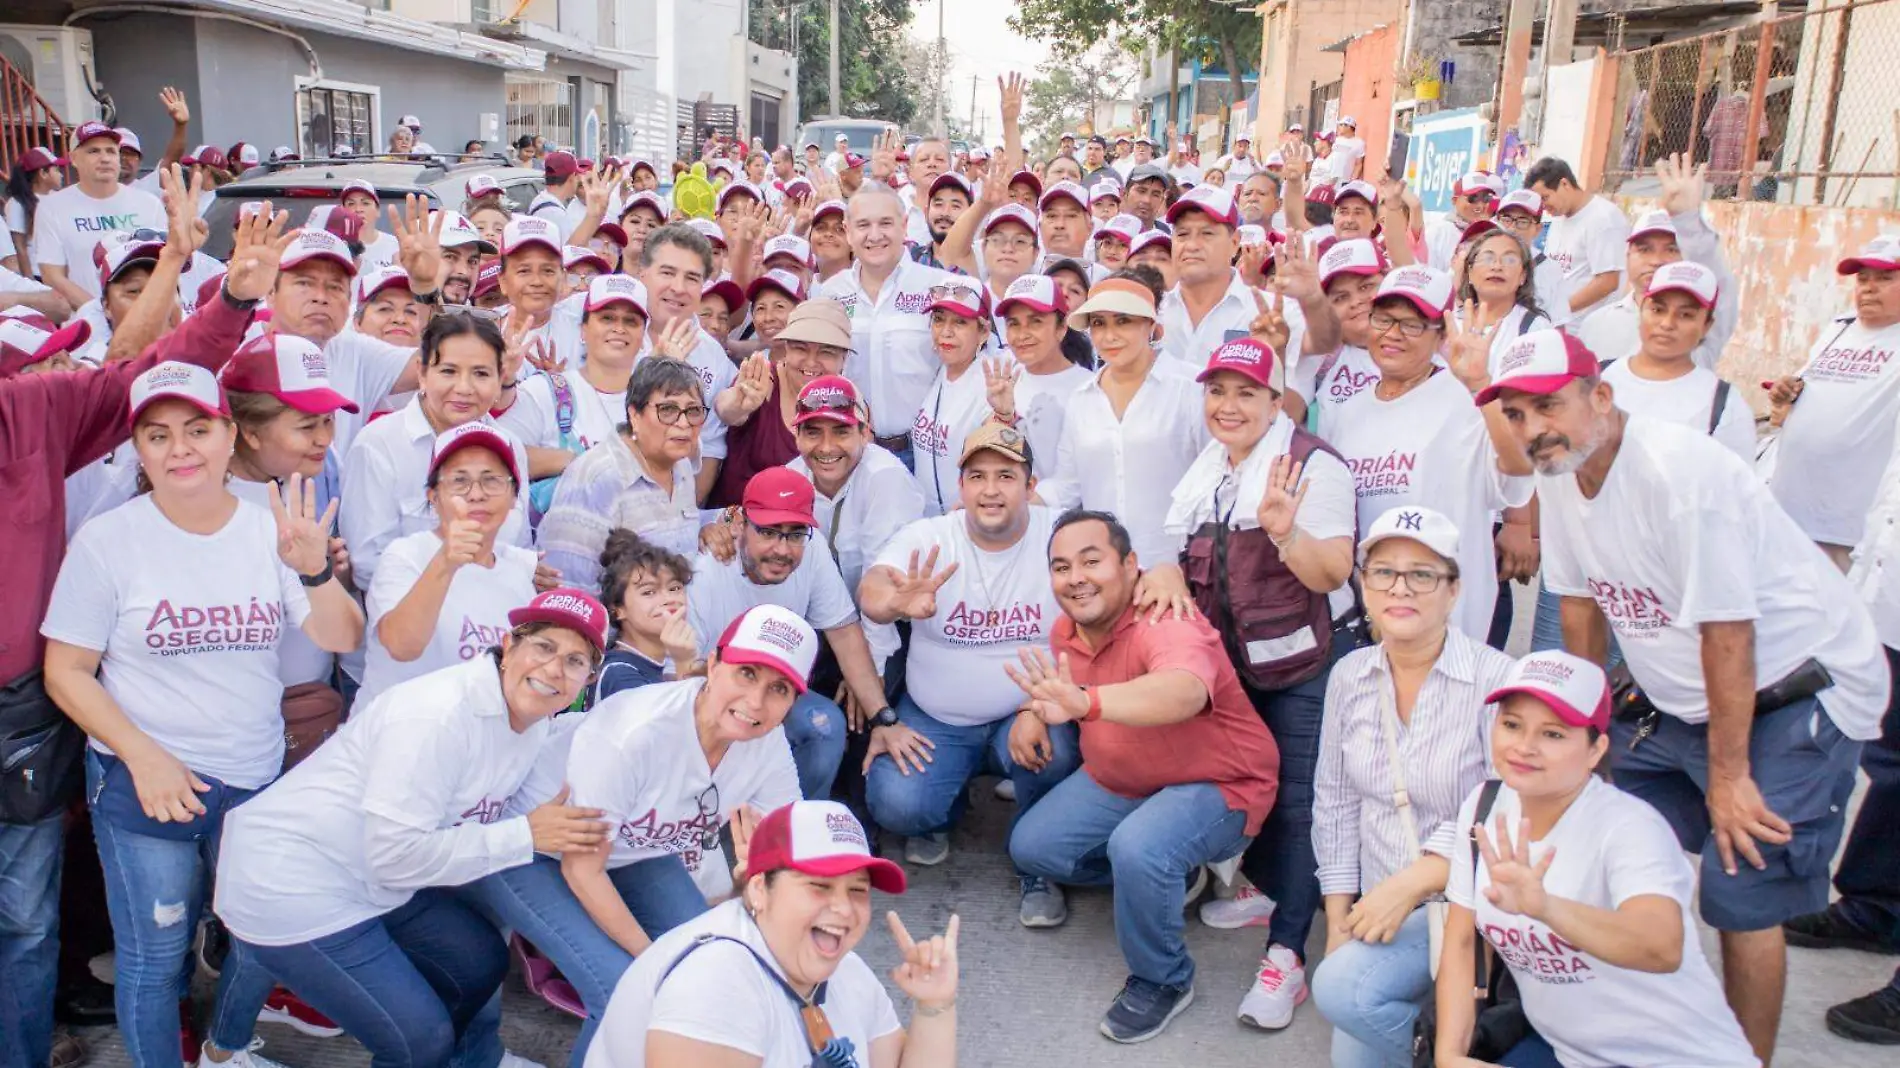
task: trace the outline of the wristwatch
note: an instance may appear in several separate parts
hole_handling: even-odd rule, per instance
[[[890,727],[899,724],[899,718],[896,712],[891,708],[886,706],[871,717],[872,728]]]
[[[300,582],[304,587],[314,589],[322,586],[331,581],[334,576],[333,562],[326,556],[325,563],[322,571],[314,575],[299,575]]]

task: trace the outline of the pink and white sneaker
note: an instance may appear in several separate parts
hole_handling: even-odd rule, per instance
[[[1297,954],[1289,948],[1277,944],[1272,946],[1261,963],[1256,980],[1243,999],[1238,1011],[1240,1022],[1265,1030],[1279,1030],[1288,1027],[1293,1019],[1295,1007],[1306,999],[1308,991],[1303,966]]]
[[[258,1022],[284,1024],[305,1035],[320,1038],[340,1037],[344,1032],[341,1027],[286,988],[279,986],[273,990],[258,1018]]]
[[[1229,930],[1268,925],[1275,908],[1275,902],[1250,884],[1242,883],[1232,898],[1211,900],[1202,904],[1199,910],[1200,921],[1207,927]]]

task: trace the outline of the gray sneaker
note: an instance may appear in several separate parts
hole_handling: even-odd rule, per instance
[[[1037,877],[1021,876],[1020,923],[1027,928],[1053,928],[1062,925],[1066,920],[1068,913],[1065,896],[1058,885]]]
[[[907,863],[926,867],[939,865],[948,858],[950,851],[949,835],[946,831],[920,836],[911,836],[907,838],[905,850],[905,859]]]

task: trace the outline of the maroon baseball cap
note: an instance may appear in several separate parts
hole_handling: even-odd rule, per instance
[[[0,378],[10,377],[63,351],[70,352],[90,339],[90,325],[86,320],[76,318],[57,328],[45,316],[35,315],[0,318]]]
[[[485,448],[497,457],[519,484],[521,475],[511,439],[500,428],[484,422],[473,422],[450,428],[436,437],[427,474],[432,475],[457,452],[470,447]]]
[[[70,161],[65,157],[57,155],[49,148],[36,146],[25,151],[18,157],[17,162],[22,169],[29,173],[50,167],[67,165]]]
[[[496,291],[499,287],[499,280],[501,276],[501,265],[499,260],[492,260],[483,264],[479,271],[470,298],[473,302]]]
[[[736,312],[747,303],[747,295],[734,280],[728,277],[709,280],[702,288],[702,300],[710,296],[717,296],[726,303],[729,312]]]
[[[802,476],[782,466],[766,469],[753,476],[746,486],[743,496],[743,510],[749,521],[760,526],[787,524],[816,525],[814,514],[815,495],[812,483]]]
[[[360,217],[339,205],[320,205],[312,209],[304,230],[315,230],[328,233],[346,244],[360,244],[364,227]]]
[[[1196,382],[1204,382],[1216,374],[1225,371],[1237,373],[1264,387],[1281,393],[1284,389],[1284,369],[1278,354],[1270,345],[1251,337],[1243,337],[1222,344],[1212,354],[1206,367],[1196,377]]]
[[[221,383],[227,391],[268,394],[297,411],[309,414],[326,414],[340,410],[351,413],[359,412],[359,406],[334,388],[330,375],[328,361],[323,349],[308,340],[275,332],[268,332],[244,342],[219,373]]]
[[[579,161],[571,152],[557,150],[547,154],[543,162],[544,175],[550,179],[563,179],[580,172]]]
[[[71,145],[76,148],[95,138],[109,138],[116,144],[123,142],[121,135],[113,128],[101,122],[95,121],[88,121],[81,124],[72,134]]]
[[[575,588],[561,587],[539,594],[525,606],[511,610],[507,616],[511,628],[534,623],[543,623],[575,631],[591,644],[597,652],[604,652],[607,646],[608,613],[602,603],[590,594]]]

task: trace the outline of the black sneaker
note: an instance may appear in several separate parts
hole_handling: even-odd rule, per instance
[[[1193,999],[1193,987],[1177,988],[1153,983],[1131,975],[1105,1015],[1100,1025],[1101,1033],[1117,1043],[1130,1044],[1143,1042],[1158,1036],[1171,1021],[1189,1006]]]
[[[115,992],[113,986],[102,982],[88,973],[75,984],[60,988],[54,1004],[55,1023],[76,1027],[108,1026],[116,1023]]]
[[[1851,1041],[1883,1045],[1900,1045],[1900,990],[1890,985],[1868,995],[1827,1009],[1825,1017],[1829,1031]]]
[[[200,966],[211,978],[218,978],[230,949],[229,932],[216,916],[207,916],[200,925],[197,946],[197,958]]]
[[[1900,954],[1900,947],[1853,923],[1843,914],[1837,903],[1823,911],[1796,917],[1783,923],[1786,940],[1790,945],[1807,948],[1847,948],[1888,955]]]

